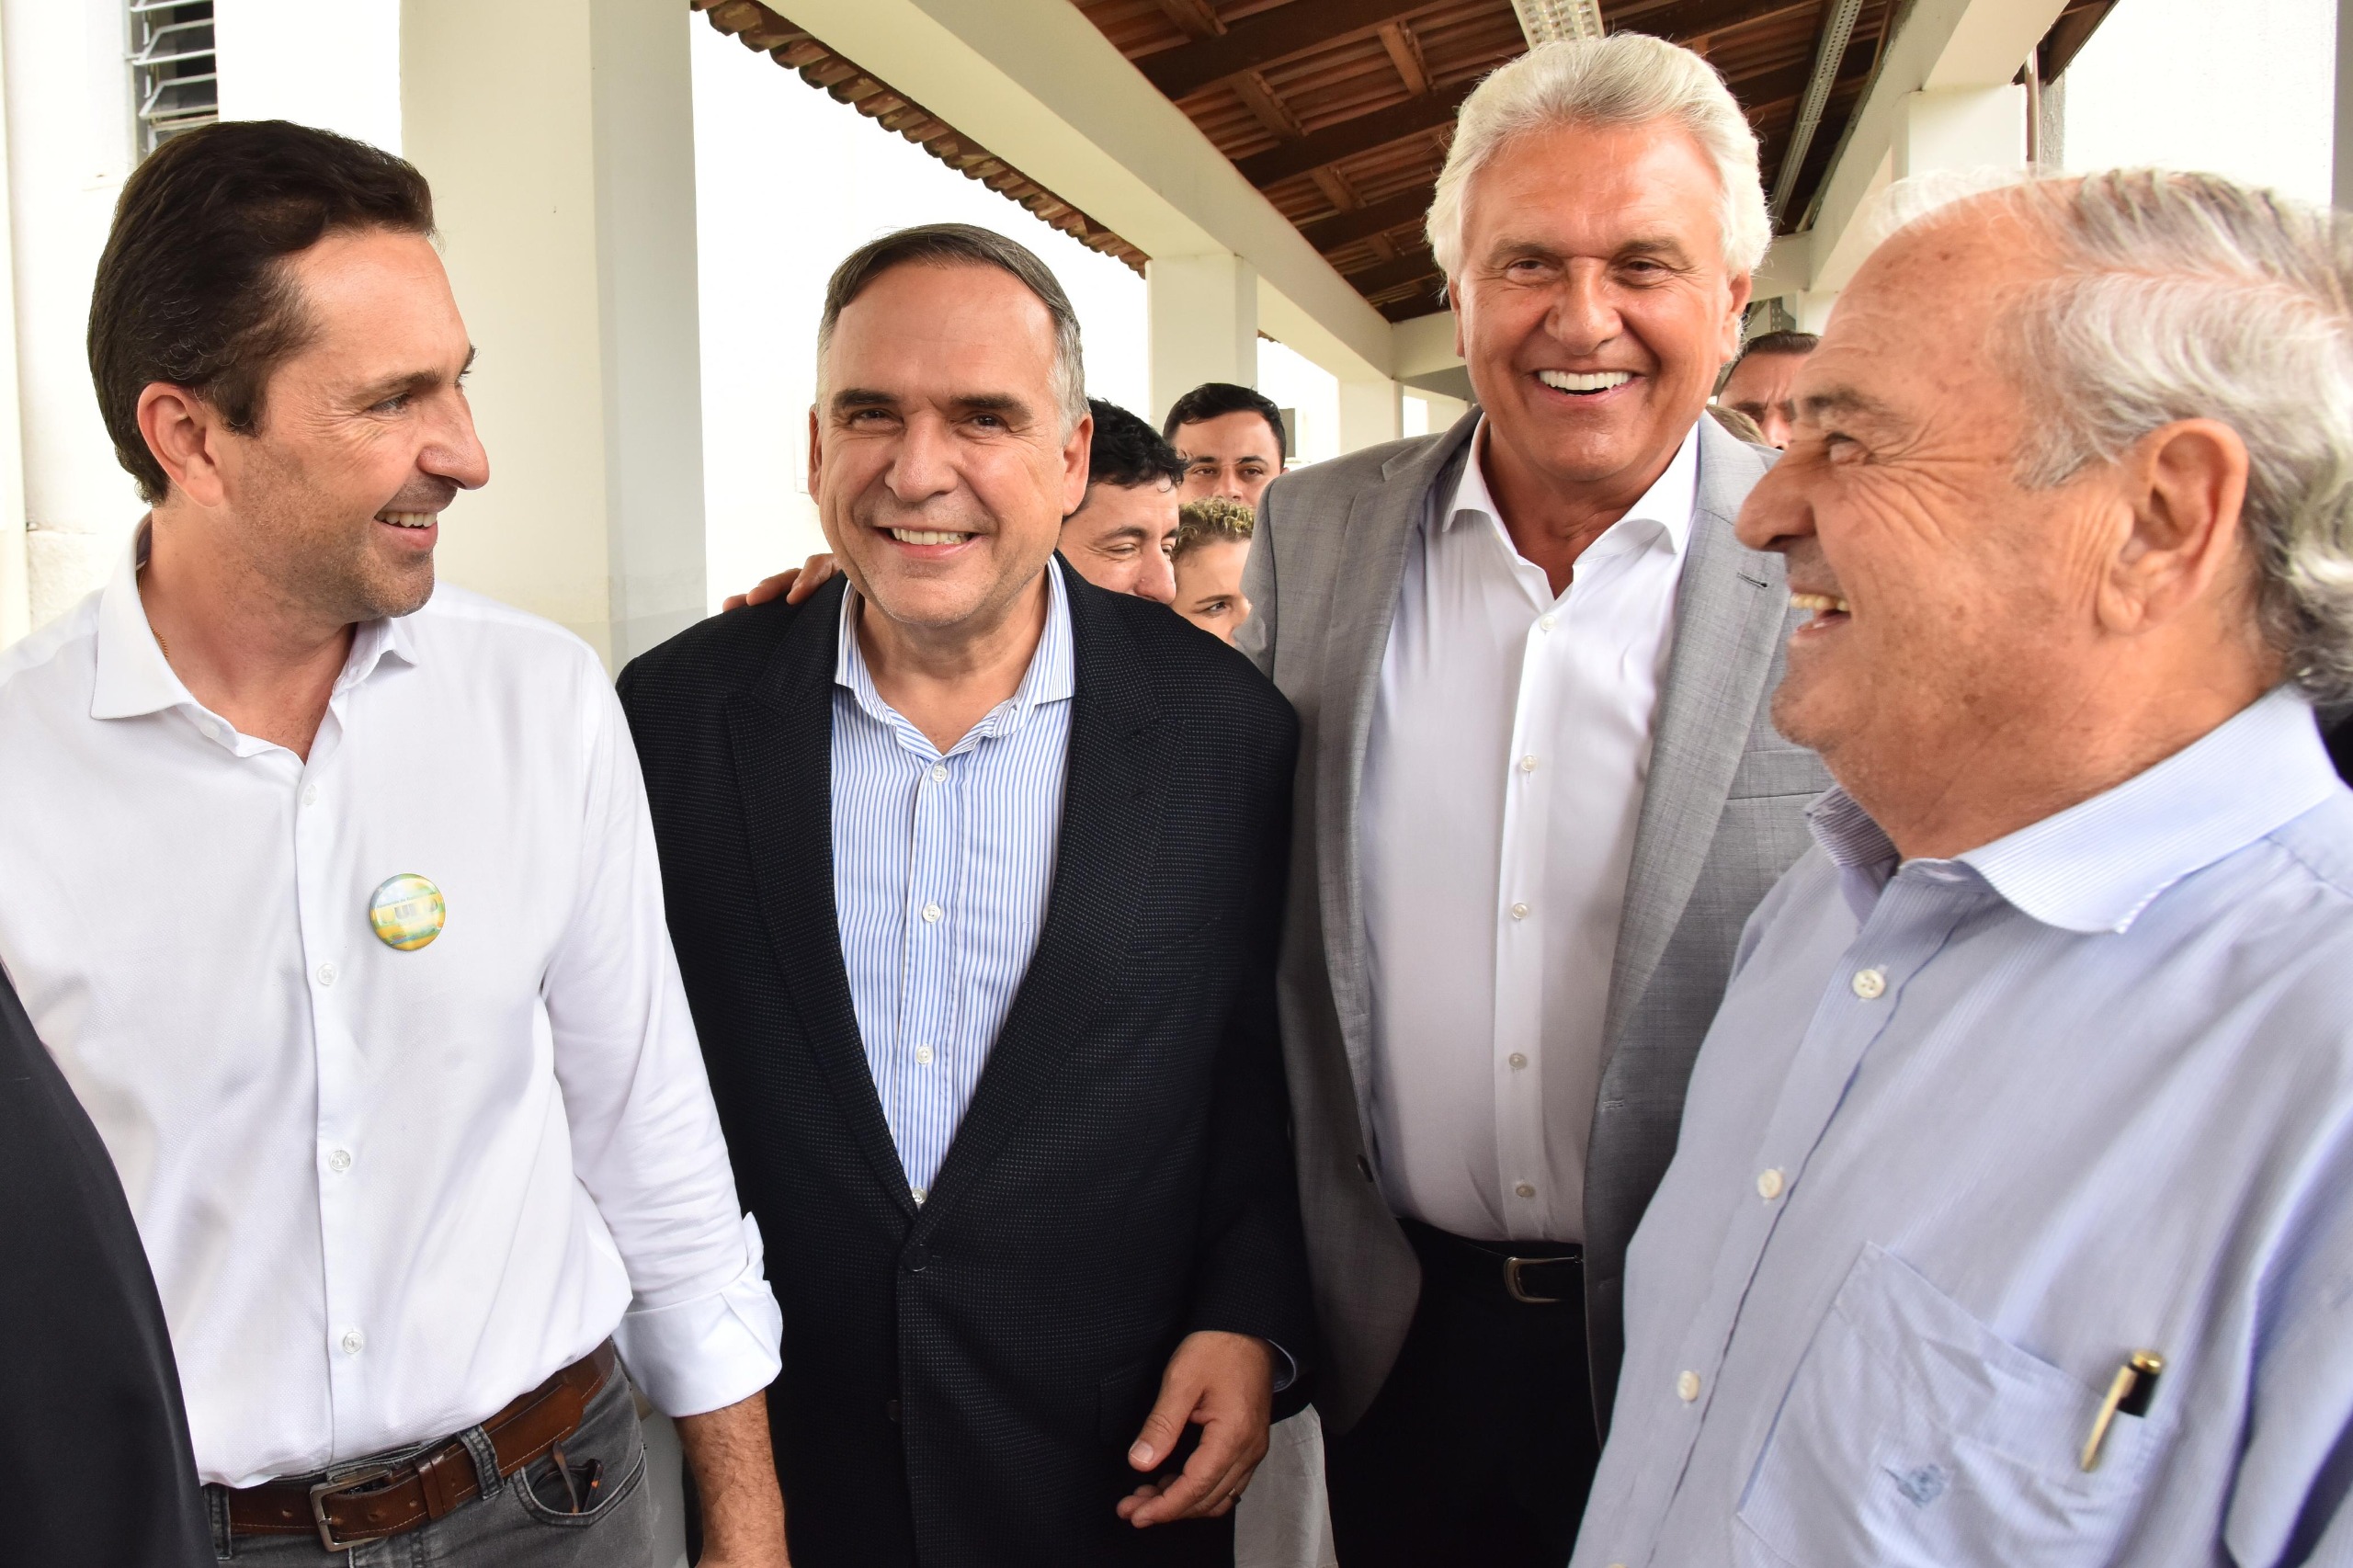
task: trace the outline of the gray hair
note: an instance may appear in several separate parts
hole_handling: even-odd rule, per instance
[[[986,266],[1010,274],[1040,300],[1051,318],[1056,341],[1051,385],[1065,437],[1087,414],[1079,320],[1053,273],[1027,246],[994,232],[969,224],[936,223],[900,229],[858,247],[835,268],[828,282],[817,337],[819,398],[824,391],[824,359],[842,312],[883,273],[904,265]]]
[[[2256,629],[2306,695],[2324,704],[2353,699],[2353,219],[2215,176],[2136,169],[2019,183],[1983,199],[2011,203],[2052,245],[2056,272],[2013,301],[1997,324],[2024,395],[2027,432],[2017,477],[2028,488],[2056,488],[2094,466],[2116,461],[2146,435],[2179,419],[2211,418],[2230,426],[2245,444],[2251,460],[2241,527],[2254,562]]]
[[[1713,165],[1722,189],[1718,216],[1723,261],[1735,277],[1753,273],[1771,245],[1771,222],[1761,183],[1756,136],[1720,74],[1698,53],[1657,38],[1628,31],[1597,39],[1563,40],[1541,45],[1489,74],[1463,103],[1427,218],[1427,230],[1437,261],[1449,279],[1460,274],[1466,190],[1472,176],[1514,138],[1559,126],[1621,126],[1672,120],[1689,132]]]

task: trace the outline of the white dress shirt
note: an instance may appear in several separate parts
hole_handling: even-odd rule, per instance
[[[1483,477],[1483,424],[1453,495],[1411,544],[1380,678],[1363,777],[1360,836],[1372,997],[1372,1123],[1378,1175],[1394,1210],[1456,1234],[1488,1240],[1582,1242],[1585,1159],[1602,1065],[1608,994],[1699,472],[1696,429],[1647,493],[1579,556],[1570,587],[1555,597],[1544,571],[1516,551]]]
[[[645,1395],[671,1415],[709,1411],[755,1393],[777,1374],[780,1313],[763,1277],[758,1233],[742,1213],[670,945],[638,767],[618,704],[591,650],[553,625],[445,585],[416,615],[359,626],[308,759],[238,732],[191,697],[160,653],[137,591],[135,544],[103,591],[0,657],[0,960],[114,1157],[150,1257],[173,1337],[200,1474],[239,1486],[461,1431],[611,1335]],[[397,951],[370,929],[370,893],[401,872],[431,878],[447,900],[446,927],[429,946]]]

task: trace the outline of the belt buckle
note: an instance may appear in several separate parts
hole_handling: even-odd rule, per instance
[[[1563,1298],[1529,1294],[1521,1284],[1521,1267],[1527,1264],[1538,1264],[1561,1261],[1557,1259],[1528,1258],[1508,1256],[1505,1260],[1505,1277],[1507,1292],[1513,1301],[1525,1304],[1557,1304]]]
[[[334,1525],[326,1514],[326,1504],[331,1498],[350,1494],[392,1478],[395,1473],[394,1466],[376,1465],[356,1472],[314,1483],[309,1490],[310,1509],[322,1545],[329,1553],[348,1551],[366,1542],[343,1540],[335,1535]],[[380,1539],[369,1535],[369,1540]]]

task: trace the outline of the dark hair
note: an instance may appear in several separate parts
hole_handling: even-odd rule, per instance
[[[1036,296],[1050,314],[1055,335],[1054,393],[1067,434],[1086,414],[1079,319],[1051,271],[1027,246],[990,230],[961,223],[938,223],[904,228],[881,237],[854,251],[837,267],[828,280],[817,337],[822,383],[822,361],[842,312],[882,274],[902,266],[915,264],[991,266],[1012,276]]]
[[[1186,465],[1170,446],[1140,416],[1103,399],[1087,400],[1095,422],[1090,449],[1089,483],[1135,488],[1161,483],[1182,483]]]
[[[1171,561],[1179,561],[1198,548],[1215,542],[1249,543],[1255,531],[1255,512],[1250,506],[1229,498],[1214,496],[1186,502],[1179,508],[1179,525],[1171,545]]]
[[[1163,425],[1163,435],[1173,442],[1176,430],[1184,424],[1197,423],[1235,413],[1256,413],[1265,419],[1274,434],[1278,454],[1289,457],[1289,440],[1279,405],[1253,389],[1236,383],[1205,382],[1177,398]]]
[[[1761,335],[1745,344],[1733,365],[1753,356],[1774,355],[1809,355],[1818,347],[1821,340],[1818,335],[1796,331],[1776,331]]]
[[[403,159],[343,136],[280,120],[217,123],[176,135],[149,156],[126,180],[97,273],[87,334],[88,357],[100,409],[119,460],[151,504],[164,500],[170,482],[139,430],[136,407],[145,387],[159,381],[185,388],[219,411],[232,430],[249,436],[259,428],[266,386],[276,366],[305,345],[313,326],[282,263],[335,232],[375,229],[429,235],[433,227],[431,190],[420,174]]]

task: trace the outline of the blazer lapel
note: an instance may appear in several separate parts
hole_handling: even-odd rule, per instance
[[[1409,546],[1432,504],[1433,494],[1450,494],[1480,418],[1475,410],[1464,416],[1440,441],[1394,460],[1383,469],[1383,487],[1357,496],[1343,533],[1342,554],[1325,640],[1325,668],[1319,688],[1332,697],[1318,722],[1315,815],[1321,910],[1327,968],[1361,1118],[1369,1113],[1370,1001],[1362,897],[1359,805],[1370,727]]]
[[[1674,644],[1658,712],[1645,796],[1640,815],[1608,1004],[1604,1040],[1610,1051],[1665,950],[1711,847],[1734,771],[1746,747],[1787,618],[1781,561],[1746,550],[1731,531],[1742,502],[1767,463],[1703,415],[1698,504],[1677,597]]]
[[[918,1221],[918,1235],[937,1228],[1041,1095],[1052,1085],[1108,989],[1118,982],[1135,918],[1136,890],[1147,885],[1157,853],[1168,775],[1167,742],[1143,656],[1105,601],[1108,597],[1066,569],[1075,671],[1063,821],[1052,882],[1038,945]]]
[[[726,705],[730,739],[747,843],[768,937],[827,1084],[882,1187],[911,1214],[915,1206],[864,1053],[842,954],[834,893],[830,785],[834,680],[844,580],[824,588],[801,609],[759,679]]]

